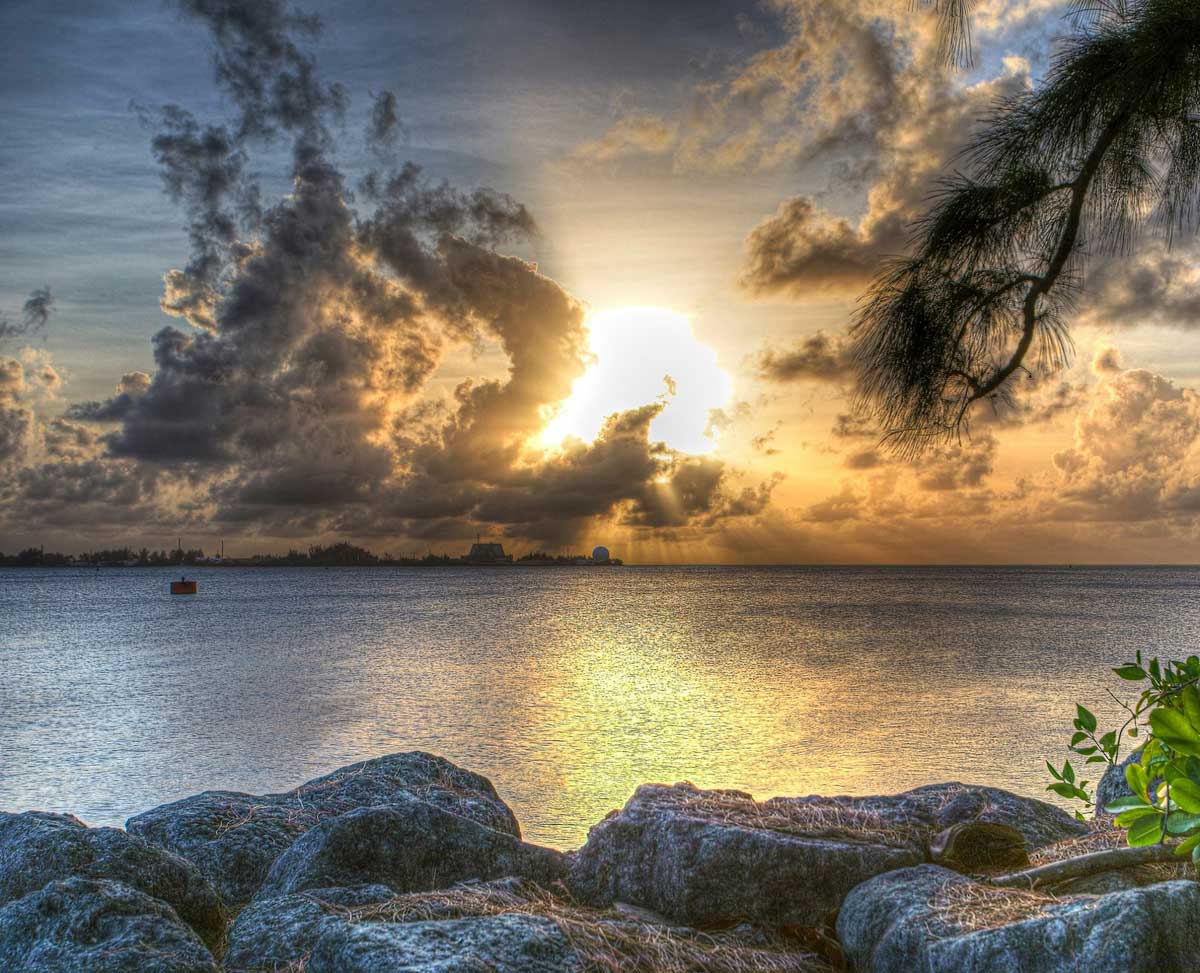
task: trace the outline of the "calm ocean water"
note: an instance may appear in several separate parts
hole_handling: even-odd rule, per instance
[[[1062,758],[1075,700],[1093,700],[1103,716],[1103,687],[1122,688],[1106,669],[1141,651],[1179,657],[1196,651],[1200,629],[1200,570],[1148,568],[653,568],[594,569],[198,569],[199,597],[170,597],[170,570],[0,570],[0,810],[39,808],[73,812],[92,824],[119,824],[132,813],[206,789],[281,790],[355,760],[406,749],[431,750],[490,777],[515,810],[529,839],[568,848],[642,781],[677,781],[745,789],[757,795],[885,792],[949,778],[990,783],[1044,797],[1044,758]]]

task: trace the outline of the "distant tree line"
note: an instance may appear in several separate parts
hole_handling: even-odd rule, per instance
[[[268,566],[433,566],[460,563],[460,557],[430,552],[422,556],[394,556],[388,551],[379,556],[368,549],[344,542],[326,546],[311,545],[305,550],[291,549],[285,554],[257,554],[246,557],[207,558],[201,548],[152,551],[144,547],[139,550],[131,548],[103,549],[72,555],[31,547],[13,554],[0,553],[0,566],[31,567],[99,566],[191,566],[199,564],[241,566],[249,565]],[[543,551],[533,551],[518,558],[522,562],[567,563],[586,559],[586,555],[553,555]]]
[[[184,549],[152,551],[146,548],[136,551],[129,547],[116,549],[103,549],[72,555],[55,552],[47,552],[40,548],[28,548],[15,554],[0,554],[0,565],[16,566],[119,565],[139,565],[146,566],[194,564],[204,558],[204,552],[200,549]]]

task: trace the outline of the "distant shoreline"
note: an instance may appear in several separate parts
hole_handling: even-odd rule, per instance
[[[0,564],[0,569],[43,569],[62,570],[85,569],[153,569],[177,571],[199,568],[303,568],[307,569],[338,568],[368,569],[402,567],[431,568],[507,569],[518,568],[612,568],[626,566],[622,563],[566,561],[559,562],[529,561],[500,562],[492,563],[455,560],[412,561],[404,560],[381,561],[370,563],[322,563],[255,561],[237,561],[228,559],[221,562],[214,562],[162,564],[144,563],[131,564],[78,562],[65,564]]]

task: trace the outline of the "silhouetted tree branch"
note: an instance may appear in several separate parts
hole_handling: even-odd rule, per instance
[[[896,449],[911,453],[961,434],[974,404],[985,399],[1002,406],[1011,399],[1011,378],[1019,371],[1048,373],[1066,366],[1073,352],[1067,322],[1080,286],[1083,265],[1088,253],[1132,251],[1145,224],[1159,228],[1169,243],[1180,233],[1194,233],[1200,196],[1200,5],[1191,0],[1092,0],[1076,9],[1076,32],[1055,59],[1041,87],[998,105],[960,160],[964,169],[941,182],[929,213],[915,228],[913,257],[890,263],[878,276],[858,312],[852,338],[862,403]]]

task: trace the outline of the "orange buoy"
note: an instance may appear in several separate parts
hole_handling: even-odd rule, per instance
[[[198,590],[196,581],[182,578],[178,581],[172,581],[170,585],[170,590],[172,595],[197,594]]]

